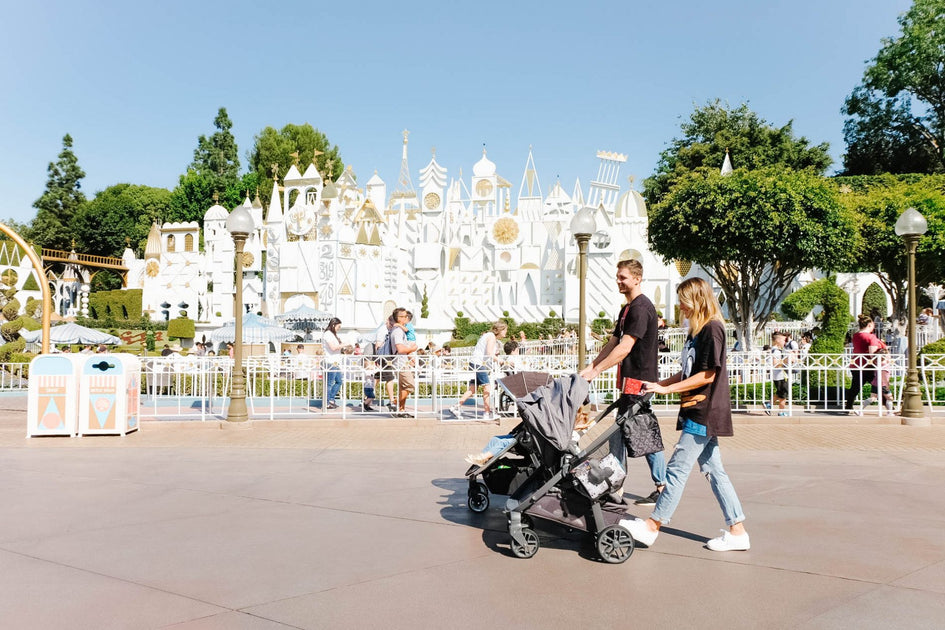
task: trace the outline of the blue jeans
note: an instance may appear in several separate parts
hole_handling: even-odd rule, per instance
[[[705,475],[722,510],[726,523],[729,527],[745,520],[742,508],[730,480],[723,467],[716,437],[700,436],[682,432],[666,470],[666,485],[659,497],[650,518],[664,525],[668,524],[677,507],[689,475],[696,461],[700,463],[700,469]]]
[[[326,397],[325,402],[334,401],[342,386],[342,373],[339,367],[329,367],[326,373]]]

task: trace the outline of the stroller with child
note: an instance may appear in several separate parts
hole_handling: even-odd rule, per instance
[[[618,443],[623,440],[631,417],[649,410],[646,399],[638,398],[627,408],[621,408],[613,423],[599,431],[590,443],[582,448],[573,427],[577,410],[587,397],[588,383],[577,374],[558,379],[550,386],[538,389],[517,402],[520,416],[539,453],[539,472],[510,496],[506,508],[512,553],[521,558],[531,558],[539,550],[540,540],[535,528],[535,522],[549,523],[593,534],[596,550],[604,562],[616,564],[628,560],[634,549],[634,542],[628,530],[618,524],[627,517],[626,504],[610,499],[615,491],[622,487],[625,475],[620,455],[610,453],[610,442],[616,437]],[[595,423],[601,421],[620,405],[619,399],[597,416]]]
[[[508,439],[503,441],[503,448],[482,464],[472,464],[465,474],[469,481],[467,505],[472,512],[481,513],[488,509],[490,502],[489,494],[510,495],[517,490],[534,475],[540,466],[539,453],[523,423],[519,423],[511,432]],[[519,372],[497,380],[500,390],[513,400],[524,397],[536,389],[552,382],[550,374],[539,372]]]

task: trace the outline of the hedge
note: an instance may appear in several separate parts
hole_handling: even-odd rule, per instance
[[[187,318],[181,317],[169,320],[167,330],[169,338],[176,338],[191,339],[195,337],[195,324],[194,320]]]
[[[127,321],[137,319],[142,316],[142,289],[137,289],[100,291],[89,294],[89,310],[93,319],[110,319],[118,321]]]

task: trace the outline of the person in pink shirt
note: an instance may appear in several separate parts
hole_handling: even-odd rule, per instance
[[[851,387],[845,391],[845,409],[851,413],[854,409],[854,400],[859,394],[863,383],[873,381],[876,377],[876,367],[874,355],[877,351],[886,348],[886,344],[874,334],[874,322],[867,314],[860,314],[857,319],[859,331],[853,335],[852,341],[853,347],[853,358],[850,365],[852,376]],[[862,415],[862,411],[857,411],[858,415]]]

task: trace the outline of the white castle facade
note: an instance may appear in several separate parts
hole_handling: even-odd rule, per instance
[[[376,173],[361,187],[350,167],[330,184],[312,163],[302,172],[292,165],[281,184],[274,180],[269,208],[246,201],[256,227],[245,244],[243,295],[247,310],[272,317],[305,304],[341,318],[345,329],[371,330],[397,305],[414,311],[416,327],[433,335],[450,331],[458,311],[473,321],[491,321],[507,313],[518,321],[540,321],[553,312],[571,323],[578,320],[577,244],[568,228],[575,213],[585,207],[593,209],[597,228],[588,247],[587,312],[588,322],[602,311],[612,318],[621,302],[614,280],[616,261],[635,257],[645,265],[645,291],[660,311],[672,316],[676,285],[689,269],[684,265],[666,265],[646,246],[647,213],[643,197],[632,189],[621,191],[617,180],[626,155],[599,151],[599,168],[585,195],[578,179],[569,195],[557,181],[546,194],[542,190],[531,149],[527,155],[517,194],[485,154],[473,165],[471,177],[453,176],[433,158],[419,171],[419,187],[415,190],[407,164],[407,137],[405,131],[400,181],[392,194]],[[203,251],[199,251],[200,227],[196,222],[153,225],[143,259],[126,250],[122,259],[129,270],[128,288],[143,288],[143,310],[155,320],[184,310],[191,319],[218,325],[233,318],[235,279],[234,244],[225,226],[228,210],[216,204],[204,214]]]

